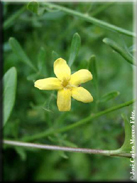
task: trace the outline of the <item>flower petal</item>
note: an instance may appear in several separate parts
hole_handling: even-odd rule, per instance
[[[91,72],[86,69],[82,69],[78,71],[71,75],[70,83],[74,85],[78,85],[82,83],[84,83],[92,79],[93,77],[91,73]]]
[[[71,107],[71,91],[68,89],[63,89],[58,91],[57,100],[57,104],[59,111],[70,111]]]
[[[62,87],[61,82],[56,78],[52,77],[50,78],[42,79],[35,81],[35,84],[34,82],[35,87],[39,88],[41,90],[57,90],[62,89]]]
[[[71,75],[71,71],[68,65],[67,64],[67,63],[64,59],[60,58],[58,58],[54,63],[54,72],[58,79],[62,81],[63,80],[69,80]]]
[[[87,90],[82,87],[75,87],[77,88],[73,88],[72,91],[72,97],[77,100],[85,103],[88,103],[93,101],[93,97],[92,96]]]

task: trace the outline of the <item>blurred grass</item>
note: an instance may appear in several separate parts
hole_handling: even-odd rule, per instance
[[[18,18],[4,33],[4,73],[12,66],[16,67],[18,74],[18,81],[15,107],[9,121],[5,126],[4,131],[4,137],[17,140],[24,136],[33,135],[46,130],[51,127],[61,126],[74,123],[78,120],[82,119],[96,112],[95,102],[87,104],[72,100],[72,107],[71,111],[64,114],[59,112],[56,105],[56,91],[41,91],[35,88],[33,82],[33,76],[34,72],[17,57],[12,51],[8,41],[10,37],[15,37],[19,42],[30,59],[36,67],[39,53],[41,49],[45,50],[45,61],[46,69],[44,73],[46,77],[54,76],[53,69],[53,57],[52,52],[54,51],[61,57],[68,61],[70,53],[71,43],[73,35],[77,32],[81,37],[81,47],[74,63],[71,68],[73,73],[82,68],[87,68],[91,55],[95,55],[97,64],[99,85],[99,97],[111,92],[112,91],[119,91],[121,94],[114,99],[104,103],[100,103],[98,107],[98,111],[104,110],[121,103],[132,99],[133,81],[133,67],[110,48],[102,42],[103,38],[107,37],[113,40],[123,47],[127,49],[133,45],[133,39],[114,32],[114,33],[84,21],[76,17],[73,17],[59,11],[53,12],[49,12],[45,11],[44,15],[38,16],[26,10]],[[26,155],[26,159],[21,159],[20,152],[11,147],[5,146],[4,151],[4,177],[5,181],[17,181],[21,180],[36,181],[51,181],[58,180],[67,181],[78,181],[82,180],[95,181],[105,180],[103,181],[125,180],[129,179],[129,159],[121,158],[103,157],[99,155],[89,155],[77,153],[65,153],[69,159],[64,159],[60,152],[45,151],[39,150],[27,150],[23,151]],[[59,135],[56,135],[37,141],[42,143],[51,144],[62,145],[62,138],[75,144],[79,147],[102,149],[114,149],[118,148],[122,145],[124,138],[124,134],[123,121],[121,117],[121,113],[125,113],[129,118],[132,110],[132,106],[107,114],[92,121],[88,124]],[[131,31],[133,31],[133,3],[114,3],[103,11],[96,14],[97,18]],[[62,5],[90,15],[106,3],[99,3],[59,3]],[[8,3],[4,3],[4,22],[10,16],[24,6],[24,4]],[[82,85],[92,93],[93,97],[97,95],[92,81]]]

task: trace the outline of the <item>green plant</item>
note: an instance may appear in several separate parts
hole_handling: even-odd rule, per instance
[[[6,59],[4,81],[5,88],[9,80],[12,86],[9,90],[5,90],[4,94],[4,114],[5,118],[4,135],[4,144],[5,150],[11,146],[19,155],[24,162],[26,160],[28,151],[39,151],[39,158],[43,152],[37,150],[38,148],[58,151],[59,154],[53,155],[53,160],[57,159],[60,157],[67,159],[68,155],[63,151],[97,154],[108,156],[126,157],[131,158],[130,149],[131,127],[128,117],[135,101],[132,96],[132,83],[130,82],[132,77],[132,67],[135,67],[133,59],[133,55],[127,45],[132,44],[132,40],[135,35],[133,32],[106,22],[97,18],[91,17],[89,8],[89,15],[79,10],[74,10],[72,6],[60,5],[53,3],[36,3],[31,2],[26,6],[23,5],[20,10],[16,11],[15,15],[7,19],[4,24],[5,31],[7,31],[7,39],[10,40],[5,45]],[[34,86],[34,82],[39,79],[52,76],[53,75],[52,68],[53,62],[60,57],[64,58],[68,61],[68,65],[71,67],[72,73],[80,69],[88,69],[93,75],[93,81],[89,84],[85,84],[89,91],[93,93],[94,102],[90,104],[83,104],[77,103],[73,100],[72,110],[62,113],[57,110],[56,103],[56,95],[54,91],[49,94],[45,91],[38,91]],[[14,34],[28,26],[28,21],[30,24],[30,32],[26,33],[26,38]],[[110,5],[100,6],[96,9],[95,14],[97,16],[110,6]],[[17,99],[12,113],[11,113],[15,100],[17,76],[16,71],[17,70],[18,74]],[[24,27],[17,26],[14,31],[14,25],[15,21],[22,22]],[[118,35],[123,42],[123,38],[127,41],[126,45],[119,44]],[[130,87],[127,89],[122,79],[129,83]],[[112,52],[105,44],[109,45],[115,52]],[[83,9],[79,3],[76,7],[78,9]],[[127,75],[123,77],[121,67]],[[8,31],[13,28],[13,36]],[[6,95],[10,95],[11,103]],[[9,105],[9,111],[5,108]],[[16,69],[11,67],[15,64]],[[124,121],[124,132],[122,125]],[[38,177],[44,175],[39,173]],[[43,28],[44,24],[48,27]],[[125,140],[123,139],[125,132]],[[118,142],[117,138],[121,138]],[[123,114],[121,119],[120,114]],[[104,64],[106,68],[104,71]],[[40,169],[46,169],[46,167]],[[74,22],[72,20],[73,16]]]

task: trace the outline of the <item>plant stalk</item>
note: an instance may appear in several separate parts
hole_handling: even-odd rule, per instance
[[[36,140],[41,138],[45,138],[46,136],[58,133],[60,133],[68,131],[76,127],[78,127],[89,122],[94,119],[108,113],[119,109],[130,105],[134,103],[135,101],[136,100],[132,100],[127,102],[126,102],[122,104],[112,107],[108,109],[95,114],[87,117],[77,122],[67,126],[63,127],[59,129],[50,129],[45,131],[32,136],[27,136],[22,138],[23,141],[31,141]]]
[[[69,14],[75,16],[76,16],[86,21],[94,24],[100,27],[102,27],[106,29],[110,29],[109,30],[117,32],[131,37],[136,37],[136,34],[132,32],[116,26],[109,23],[107,23],[103,21],[96,19],[98,18],[91,17],[86,14],[84,14],[74,10],[61,6],[60,6],[56,4],[48,3],[43,3],[43,5],[45,5],[50,8],[54,8]]]
[[[119,151],[115,150],[114,149],[114,154],[112,149],[111,151],[109,150],[105,150],[93,149],[83,148],[65,147],[61,146],[49,145],[37,144],[31,143],[27,143],[16,141],[7,140],[3,140],[3,143],[7,145],[18,146],[30,148],[44,149],[49,150],[63,151],[74,152],[86,153],[91,154],[98,154],[108,156],[114,156],[127,157],[131,157],[131,155],[127,153],[121,154],[120,156]]]

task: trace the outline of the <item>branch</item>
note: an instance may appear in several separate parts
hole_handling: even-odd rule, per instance
[[[45,131],[32,136],[26,136],[22,138],[22,141],[31,141],[36,140],[42,138],[44,138],[49,135],[59,133],[68,131],[74,128],[82,125],[87,123],[96,118],[108,113],[119,109],[130,105],[134,103],[135,101],[136,100],[133,100],[126,102],[122,104],[118,105],[108,109],[95,114],[87,117],[77,122],[67,126],[63,127],[59,129],[50,129]]]
[[[93,17],[91,17],[87,15],[71,9],[65,7],[50,3],[44,3],[44,5],[48,6],[50,8],[54,8],[62,11],[71,15],[79,17],[84,20],[88,22],[92,23],[100,27],[103,27],[112,31],[115,31],[123,34],[129,36],[134,37],[137,35],[134,33],[124,29],[111,24],[105,22],[97,19]]]
[[[7,145],[18,146],[20,146],[30,148],[44,149],[49,150],[54,150],[61,151],[59,150],[63,151],[74,152],[86,153],[91,154],[99,154],[107,156],[113,156],[128,157],[128,158],[131,157],[131,154],[127,153],[119,154],[119,151],[117,150],[100,150],[96,149],[80,148],[65,147],[61,146],[47,145],[40,144],[28,143],[27,143],[16,141],[7,140],[3,140],[3,143]]]

